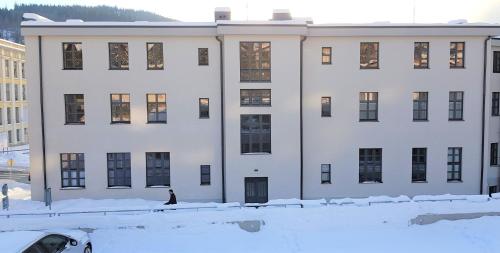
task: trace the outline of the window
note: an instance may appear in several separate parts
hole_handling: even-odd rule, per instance
[[[491,112],[492,110],[492,116],[500,116],[500,92],[493,92],[492,95],[492,107]]]
[[[240,42],[240,82],[271,82],[271,46],[270,42]]]
[[[16,123],[20,123],[20,107],[15,107],[15,121]]]
[[[10,61],[6,59],[5,62],[5,69],[4,67],[5,71],[5,77],[10,77]]]
[[[464,68],[464,64],[465,46],[465,42],[451,42],[450,45],[450,68]]]
[[[254,153],[271,153],[271,115],[269,114],[255,115],[257,114],[248,114],[246,115],[240,115],[241,129],[240,135],[241,143],[241,154]]]
[[[146,168],[147,180],[146,184],[148,187],[155,186],[170,186],[170,152],[146,152]]]
[[[14,85],[14,97],[15,101],[19,101],[19,85],[15,84]]]
[[[493,58],[493,73],[500,73],[500,51],[494,51]]]
[[[453,181],[461,181],[462,161],[462,148],[458,147],[452,147],[448,148],[448,157],[447,180],[448,182]]]
[[[0,101],[3,101],[4,100],[3,95],[4,94],[3,89],[3,84],[0,84]]]
[[[63,43],[63,69],[68,70],[79,70],[83,69],[82,50],[82,43],[73,42],[69,42],[67,43]]]
[[[449,120],[463,120],[463,94],[465,94],[461,91],[453,91],[449,93]]]
[[[131,162],[130,153],[107,153],[107,161],[108,183],[108,187],[122,186],[127,187],[131,187]]]
[[[207,98],[200,98],[199,101],[199,118],[209,118],[209,99]]]
[[[413,95],[413,120],[416,121],[426,121],[428,118],[428,92],[414,92]]]
[[[198,65],[202,66],[203,65],[209,65],[209,61],[208,48],[198,48]]]
[[[11,101],[11,84],[6,84],[6,101]]]
[[[166,98],[166,94],[164,93],[160,93],[156,94],[147,94],[147,107],[148,123],[166,123],[167,121],[167,113]]]
[[[21,64],[21,76],[24,80],[25,78],[25,64],[23,61]]]
[[[331,117],[331,97],[322,97],[321,100],[321,117]]]
[[[18,66],[18,62],[17,61],[13,61],[13,72],[14,78],[19,78]]]
[[[21,129],[16,129],[16,141],[19,142],[21,141]]]
[[[379,67],[379,43],[377,42],[361,42],[360,47],[360,68],[363,69],[378,69]]]
[[[25,142],[28,142],[28,129],[26,128],[24,128],[24,134]]]
[[[164,68],[163,49],[163,43],[147,43],[147,69],[150,70],[161,70]]]
[[[330,184],[331,182],[331,164],[321,164],[321,183],[324,184]]]
[[[22,89],[22,98],[23,100],[27,100],[26,93],[26,85],[21,85]],[[1,92],[0,94],[0,101],[1,99]]]
[[[422,69],[429,68],[429,42],[415,42],[414,45],[414,68],[417,69]]]
[[[498,165],[499,157],[498,143],[491,143],[490,148],[490,165],[492,166],[496,166]]]
[[[84,153],[61,153],[60,156],[61,166],[62,184],[62,188],[71,187],[85,187],[85,172]]]
[[[333,62],[331,62],[331,58],[332,48],[330,47],[322,47],[322,64],[325,65],[329,65]]]
[[[425,148],[413,148],[412,151],[412,182],[425,182],[426,180],[426,153],[427,149]]]
[[[130,123],[130,95],[128,94],[111,94],[111,123]]]
[[[201,165],[200,167],[201,183],[199,184],[204,185],[210,185],[211,181],[210,180],[210,165]]]
[[[8,141],[9,145],[11,143],[13,143],[12,132],[10,129],[8,132]]]
[[[360,92],[360,121],[377,121],[378,119],[378,92]]]
[[[3,108],[0,108],[0,125],[1,127],[4,123],[3,122],[3,116],[4,112],[3,114]]]
[[[83,124],[85,123],[84,100],[84,95],[82,94],[66,94],[64,95],[65,101],[65,118],[66,124]]]
[[[29,248],[32,249],[26,253],[47,252],[61,252],[65,250],[67,246],[68,240],[68,238],[64,236],[56,234],[53,234],[46,236],[38,241],[33,248]],[[37,247],[38,247],[44,250],[39,250]]]
[[[109,66],[110,70],[128,70],[129,68],[129,60],[128,43],[109,43]]]
[[[382,183],[382,148],[371,148],[369,149],[359,149],[359,183]]]
[[[241,89],[240,92],[240,105],[243,106],[271,106],[271,90],[269,89]]]
[[[496,185],[494,186],[489,186],[488,188],[489,190],[489,194],[491,198],[491,194],[499,192],[498,191],[498,189]]]
[[[13,108],[9,107],[7,109],[7,124],[12,124],[12,109]]]

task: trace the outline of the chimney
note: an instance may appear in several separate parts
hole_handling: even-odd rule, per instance
[[[273,15],[272,20],[284,21],[285,20],[292,20],[292,17],[290,11],[287,9],[274,9],[273,11]]]
[[[214,12],[215,20],[215,21],[222,20],[231,20],[231,11],[229,7],[217,7]]]

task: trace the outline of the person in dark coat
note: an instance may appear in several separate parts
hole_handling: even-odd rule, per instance
[[[170,198],[168,202],[164,204],[167,205],[177,204],[176,197],[172,189],[169,189]]]

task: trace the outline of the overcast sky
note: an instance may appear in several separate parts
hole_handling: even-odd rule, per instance
[[[477,22],[500,23],[500,0],[326,0],[322,1],[318,0],[1,0],[9,9],[16,3],[33,3],[70,5],[74,4],[87,5],[106,5],[151,11],[161,15],[183,21],[213,21],[213,9],[220,6],[232,8],[232,20],[265,20],[270,18],[273,9],[289,9],[294,17],[312,17],[315,23],[358,23],[390,21],[396,23],[412,23],[415,9],[415,22],[420,23],[445,23],[451,20],[465,19],[469,22]]]

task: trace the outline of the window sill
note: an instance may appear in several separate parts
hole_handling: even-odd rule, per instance
[[[322,185],[330,185],[333,183],[329,182],[321,182]]]
[[[83,70],[83,68],[62,68],[62,70]]]
[[[463,181],[461,180],[451,180],[447,181],[447,183],[463,183]]]
[[[452,121],[457,122],[464,121],[464,119],[450,119],[447,121]]]
[[[359,120],[359,122],[379,122],[379,120]]]
[[[463,67],[454,67],[450,66],[450,69],[465,69],[464,65]]]
[[[332,116],[331,115],[325,116],[327,115],[321,115],[321,118],[331,118]]]
[[[381,68],[378,67],[360,67],[360,70],[377,70]]]
[[[108,186],[107,189],[132,189],[132,187],[130,186]]]
[[[199,119],[211,119],[208,117],[199,117]]]
[[[428,183],[426,180],[424,181],[412,181],[412,183],[419,184],[423,184]]]
[[[240,107],[271,107],[271,104],[267,105],[268,104],[258,104],[252,105],[254,104],[246,105],[240,104]]]
[[[110,68],[107,70],[129,70],[129,68]]]
[[[204,183],[200,184],[200,186],[209,186],[212,184],[208,183]]]
[[[85,125],[85,123],[66,123],[63,125]]]
[[[499,117],[500,115],[500,114],[498,115],[491,115],[491,117]]]
[[[121,125],[119,124],[127,125],[132,123],[130,122],[110,122],[110,124],[115,125]]]
[[[86,188],[84,187],[61,187],[60,190],[83,190]]]
[[[147,68],[147,70],[164,70],[164,68]]]
[[[146,122],[146,124],[167,124],[167,122],[165,121],[163,122],[159,121],[153,122],[155,121],[148,122],[150,121]]]
[[[253,153],[241,153],[241,155],[270,155],[273,153],[261,152],[257,152]]]
[[[271,80],[240,80],[240,83],[248,84],[249,83],[271,83]]]
[[[156,186],[146,186],[145,188],[153,189],[158,188],[171,188],[171,186],[158,185]]]
[[[422,120],[415,120],[414,118],[413,122],[429,122],[429,120],[428,119]]]
[[[500,165],[496,164],[498,165],[490,165],[490,167],[500,168]]]
[[[431,68],[429,67],[414,67],[414,69],[419,70],[427,70]]]
[[[366,182],[359,182],[359,184],[382,184],[383,182],[368,181]]]

